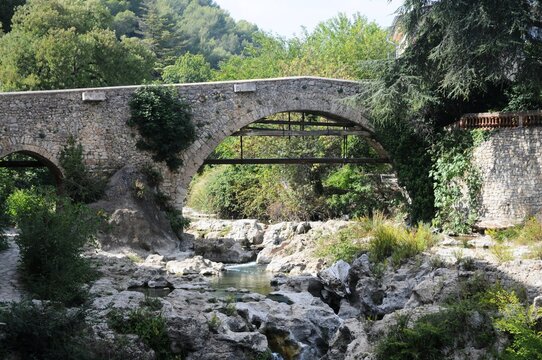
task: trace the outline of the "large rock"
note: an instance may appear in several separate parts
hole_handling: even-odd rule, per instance
[[[349,274],[351,266],[343,260],[339,260],[330,267],[318,273],[318,277],[324,286],[326,290],[331,291],[335,293],[341,297],[344,297],[350,294],[349,283]]]
[[[269,349],[266,337],[259,332],[249,329],[245,321],[235,313],[229,315],[223,314],[224,308],[230,305],[216,298],[212,292],[205,292],[176,289],[165,298],[162,312],[168,327],[168,335],[172,342],[172,348],[177,353],[185,353],[183,358],[201,360],[230,359],[249,360],[259,358]]]
[[[232,263],[246,263],[255,260],[257,254],[255,250],[245,248],[239,241],[231,238],[225,238],[211,239],[206,238],[194,240],[193,245],[195,254],[200,255],[207,259],[217,262]]]
[[[237,220],[232,222],[231,230],[227,236],[246,245],[258,245],[263,242],[265,226],[255,220],[246,219],[244,220]]]
[[[220,263],[213,262],[209,260],[205,259],[201,256],[196,256],[180,261],[170,261],[166,263],[166,270],[170,273],[178,275],[189,275],[193,274],[208,275],[217,275],[224,270],[224,264]]]
[[[283,297],[289,303],[273,301],[269,299],[257,302],[237,303],[236,308],[238,313],[257,329],[266,335],[271,349],[282,354],[287,358],[292,358],[304,360],[317,359],[327,353],[330,341],[342,322],[329,306],[320,300],[306,292],[291,292],[281,291],[274,294]]]
[[[232,239],[240,243],[246,247],[253,245],[257,245],[261,244],[264,238],[265,229],[265,225],[255,220],[250,219],[234,220],[210,219],[204,219],[192,222],[186,232],[193,234],[196,239],[204,238],[206,239],[227,238]]]
[[[330,264],[323,259],[315,255],[315,251],[319,243],[320,239],[333,233],[348,224],[346,221],[331,220],[326,222],[315,222],[307,223],[285,222],[269,226],[265,233],[262,245],[263,249],[258,255],[256,262],[263,264],[267,264],[267,271],[288,273],[291,275],[295,275],[307,273],[316,274]]]
[[[104,211],[108,216],[108,227],[98,236],[98,240],[104,250],[119,249],[131,249],[140,253],[156,252],[162,254],[166,254],[174,250],[178,246],[179,241],[170,224],[164,212],[159,209],[154,200],[155,196],[153,191],[146,181],[144,176],[131,165],[127,165],[115,173],[108,182],[103,199],[90,205],[94,209]],[[137,196],[134,188],[137,181],[139,191]]]
[[[368,336],[364,328],[364,323],[357,319],[347,319],[340,327],[333,337],[330,344],[330,348],[323,360],[361,360],[371,356],[372,349],[368,339]]]

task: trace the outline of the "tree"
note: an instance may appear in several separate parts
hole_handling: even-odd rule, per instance
[[[524,110],[542,105],[542,23],[540,19],[541,7],[539,1],[523,0],[505,0],[501,1],[477,0],[462,2],[451,0],[428,1],[424,0],[406,0],[401,10],[396,32],[404,36],[404,52],[398,59],[389,63],[372,99],[370,108],[377,114],[376,119],[390,120],[401,119],[439,126],[454,122],[462,113],[492,110]]]
[[[9,32],[11,29],[11,21],[14,13],[17,7],[24,4],[27,0],[4,0],[0,2],[0,21],[1,27],[5,32]]]
[[[209,81],[212,76],[211,66],[210,65],[201,54],[194,55],[190,53],[187,53],[177,59],[174,65],[167,66],[162,74],[162,78],[165,83],[192,83]]]
[[[433,182],[429,174],[432,164],[428,151],[433,145],[436,133],[444,126],[454,122],[464,113],[497,110],[526,110],[540,107],[542,103],[542,23],[540,19],[541,8],[539,0],[504,0],[500,1],[480,0],[465,1],[447,0],[405,0],[396,23],[395,35],[404,40],[398,45],[402,53],[398,58],[376,64],[375,73],[380,74],[359,97],[379,129],[380,140],[391,154],[394,159],[400,182],[408,191],[412,199],[411,210],[417,214],[416,218],[430,219],[432,215]]]
[[[305,32],[301,37],[287,40],[263,34],[254,35],[254,42],[246,47],[242,55],[234,56],[229,60],[221,64],[217,76],[219,80],[232,79],[266,78],[273,77],[306,75],[352,79],[364,79],[374,77],[372,70],[360,66],[361,62],[387,59],[393,51],[393,46],[386,41],[387,32],[360,15],[356,15],[351,19],[341,14],[329,20],[320,23],[312,33]]]
[[[13,18],[13,27],[11,32],[0,38],[0,87],[3,91],[22,90],[53,89],[115,85],[136,84],[150,78],[155,59],[154,55],[139,39],[122,37],[118,40],[113,31],[108,29],[112,22],[111,13],[98,1],[70,0],[31,0],[25,5],[20,7]]]

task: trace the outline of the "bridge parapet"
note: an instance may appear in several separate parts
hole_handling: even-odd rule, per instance
[[[542,110],[535,110],[537,111],[519,112],[499,112],[477,113],[471,113],[463,115],[460,120],[453,124],[451,128],[470,129],[482,129],[487,130],[491,129],[517,127],[523,127],[542,126]]]

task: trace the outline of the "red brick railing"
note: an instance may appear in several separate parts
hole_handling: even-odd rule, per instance
[[[485,113],[472,113],[463,115],[460,120],[454,123],[452,127],[464,129],[488,129],[514,127],[523,127],[542,126],[542,110],[535,110],[537,111],[519,112],[507,112]]]

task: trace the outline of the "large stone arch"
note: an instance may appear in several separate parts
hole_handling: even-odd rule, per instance
[[[228,137],[240,129],[261,119],[278,113],[291,112],[303,112],[321,115],[331,119],[351,122],[359,125],[370,134],[365,140],[374,148],[381,157],[389,158],[388,154],[381,144],[374,138],[374,128],[361,109],[356,108],[343,98],[337,98],[322,96],[317,98],[313,95],[306,98],[295,96],[288,98],[282,98],[283,101],[271,101],[270,104],[265,104],[250,111],[239,111],[240,116],[223,119],[224,126],[212,136],[207,136],[206,142],[197,141],[183,153],[184,166],[175,180],[176,186],[175,202],[178,207],[182,206],[186,197],[189,185],[194,176],[217,146]]]

